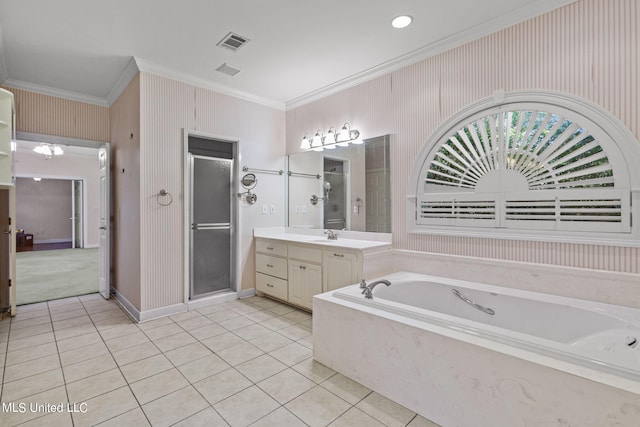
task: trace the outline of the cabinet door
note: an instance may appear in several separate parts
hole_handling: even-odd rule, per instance
[[[323,291],[326,292],[359,282],[361,279],[361,275],[357,257],[358,256],[354,253],[329,251],[323,251]]]
[[[312,310],[312,299],[313,295],[318,294],[322,292],[322,269],[320,265],[289,260],[289,277],[288,281],[289,285],[289,302]]]

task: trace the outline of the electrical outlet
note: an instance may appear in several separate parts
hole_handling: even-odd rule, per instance
[[[276,212],[276,206],[275,204],[271,204],[270,208],[270,212],[271,214],[275,214]]]
[[[295,208],[295,212],[296,214],[300,214],[301,213],[301,209],[300,205],[296,205]]]
[[[302,205],[301,209],[303,214],[306,214],[307,212],[307,207],[306,205]]]
[[[264,215],[268,214],[269,210],[269,209],[268,205],[264,204],[262,206],[262,214]]]

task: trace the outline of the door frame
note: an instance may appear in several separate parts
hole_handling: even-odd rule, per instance
[[[106,267],[105,275],[107,284],[107,292],[101,289],[99,291],[103,297],[108,298],[111,287],[110,271],[112,267],[111,262],[111,241],[112,237],[111,228],[112,209],[111,194],[110,171],[111,167],[110,142],[109,142],[63,137],[58,136],[25,132],[16,132],[16,140],[20,140],[36,142],[43,142],[60,145],[84,147],[99,149],[104,148],[107,152],[107,171],[106,204],[105,209],[109,217],[106,228],[106,248],[100,248],[101,256],[105,258],[100,260]],[[88,185],[84,181],[83,188],[84,204],[88,203],[87,190]],[[86,248],[87,234],[87,227],[85,227],[84,233]],[[84,177],[74,177],[73,179],[84,179]],[[87,218],[87,210],[84,211],[85,218]],[[36,177],[41,175],[31,175]],[[43,179],[47,176],[42,175]],[[103,196],[99,195],[100,199]]]
[[[217,295],[190,300],[190,275],[191,227],[190,222],[191,194],[190,187],[191,171],[188,142],[190,136],[219,141],[232,144],[232,162],[231,195],[237,195],[239,191],[239,167],[240,163],[239,144],[239,139],[232,137],[202,132],[190,129],[183,128],[183,234],[183,275],[184,303],[207,300],[207,298],[216,298]],[[233,196],[231,206],[232,242],[233,252],[231,257],[233,265],[231,291],[238,292],[240,285],[239,281],[241,277],[239,237],[242,232],[239,214],[239,198]]]

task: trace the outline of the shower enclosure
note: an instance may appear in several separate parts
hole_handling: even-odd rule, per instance
[[[324,181],[323,185],[324,199],[324,229],[336,229],[341,230],[347,228],[347,193],[346,161],[324,157]]]

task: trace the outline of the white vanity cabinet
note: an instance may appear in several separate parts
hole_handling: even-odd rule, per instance
[[[359,282],[363,277],[363,251],[356,249],[347,249],[325,244],[297,242],[288,242],[256,237],[256,291],[307,309],[312,310],[312,300],[314,295]]]

